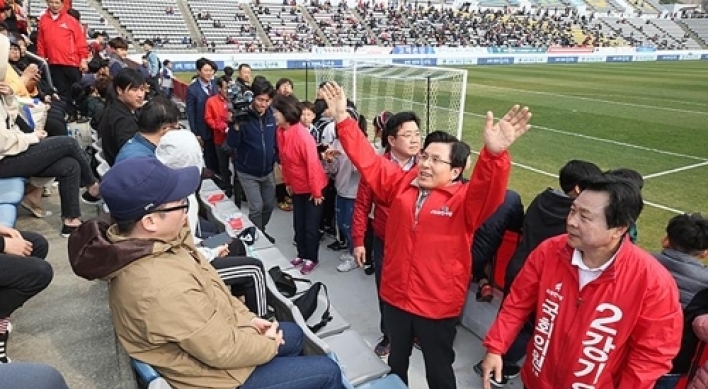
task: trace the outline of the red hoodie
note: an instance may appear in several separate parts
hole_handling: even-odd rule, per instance
[[[535,313],[535,328],[522,371],[522,379],[527,389],[652,389],[657,379],[670,370],[672,361],[679,351],[682,334],[683,317],[676,283],[667,270],[649,254],[625,239],[613,262],[600,276],[580,290],[578,268],[570,263],[574,249],[567,245],[567,234],[545,240],[530,256],[512,285],[511,291],[483,343],[489,352],[502,354],[506,352],[530,314]]]
[[[314,139],[302,124],[298,123],[285,129],[278,127],[276,135],[282,172],[283,182],[286,186],[291,187],[294,194],[309,194],[316,198],[322,197],[322,190],[327,186],[328,180],[318,154]]]
[[[389,218],[386,224],[386,236],[380,293],[382,299],[390,305],[412,314],[431,319],[445,319],[459,316],[467,296],[471,274],[471,255],[470,250],[473,232],[491,215],[502,202],[505,195],[510,169],[510,159],[507,151],[495,156],[483,149],[475,166],[469,183],[456,183],[430,191],[419,212],[415,212],[417,200],[421,191],[416,184],[418,169],[413,167],[408,173],[376,153],[353,119],[347,119],[337,125],[339,140],[354,165],[382,203],[389,206]]]
[[[226,132],[228,128],[228,102],[220,95],[215,95],[208,98],[205,104],[205,115],[204,120],[206,124],[213,133],[214,144],[218,146],[222,145],[226,139]]]
[[[88,60],[89,55],[88,46],[82,26],[75,18],[67,14],[64,8],[59,14],[55,20],[49,11],[44,12],[39,21],[39,30],[37,44],[37,52],[40,57],[46,58],[50,65],[64,65],[68,66],[79,67],[82,60]]]

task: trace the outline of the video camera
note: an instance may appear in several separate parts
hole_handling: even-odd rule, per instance
[[[244,118],[248,115],[248,111],[254,96],[252,91],[246,88],[240,88],[239,85],[230,85],[228,89],[228,95],[231,102],[232,108],[231,107],[234,122],[238,121]]]

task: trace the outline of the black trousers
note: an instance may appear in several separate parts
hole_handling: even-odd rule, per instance
[[[222,147],[221,145],[215,145],[215,151],[217,159],[218,165],[218,170],[213,171],[218,174],[220,178],[218,184],[222,190],[227,191],[232,191],[232,183],[230,167],[231,158],[230,157],[230,152]]]
[[[414,337],[419,339],[425,365],[427,382],[430,389],[456,389],[456,380],[452,366],[455,359],[453,344],[456,333],[456,326],[457,318],[439,319],[428,319],[403,311],[385,302],[384,306],[385,312],[384,318],[387,328],[392,329],[389,333],[391,349],[388,359],[388,363],[391,368],[391,373],[396,374],[407,384],[408,378],[409,359],[412,352]]]
[[[265,270],[261,261],[257,259],[248,257],[225,257],[214,259],[211,263],[225,284],[231,288],[232,295],[237,296],[244,296],[245,304],[252,312],[263,318],[267,313]]]
[[[293,202],[293,224],[297,249],[297,257],[315,262],[319,262],[319,230],[318,228],[323,208],[323,204],[317,205],[311,200],[309,194],[295,194],[292,196]]]
[[[49,67],[52,80],[57,91],[57,93],[67,105],[67,113],[70,115],[76,115],[76,109],[71,95],[72,85],[81,81],[81,73],[78,67],[63,65],[50,65]]]
[[[23,257],[4,253],[0,253],[0,318],[7,318],[17,309],[22,306],[25,302],[39,293],[49,285],[53,277],[53,271],[51,265],[44,260],[48,252],[49,246],[47,241],[42,235],[31,232],[21,232],[22,237],[33,244],[33,251],[29,257]]]
[[[320,221],[320,229],[323,230],[327,227],[334,228],[336,224],[335,221],[336,190],[334,180],[329,179],[327,187],[323,190],[324,200],[322,206],[322,211]]]
[[[216,145],[214,143],[213,139],[206,139],[202,138],[203,142],[203,156],[205,163],[206,168],[218,174],[219,170],[219,163],[217,155]]]

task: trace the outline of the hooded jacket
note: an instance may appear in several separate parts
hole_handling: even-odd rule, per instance
[[[524,218],[521,241],[507,266],[504,285],[507,292],[516,276],[521,269],[530,253],[541,243],[546,239],[566,233],[566,220],[574,199],[559,190],[548,188],[537,196],[528,207]]]
[[[670,274],[653,258],[626,238],[617,252],[614,262],[596,279],[580,289],[578,268],[570,263],[574,250],[570,247],[566,234],[545,240],[530,255],[514,283],[483,343],[490,353],[505,354],[528,317],[535,312],[533,341],[529,342],[526,359],[522,369],[522,379],[527,389],[652,389],[658,378],[670,371],[672,360],[679,351],[683,318],[676,285]]]
[[[671,373],[684,375],[689,373],[695,355],[700,342],[699,338],[693,330],[692,324],[697,317],[708,313],[708,268],[696,259],[689,255],[672,249],[665,249],[660,253],[654,254],[655,258],[669,271],[676,281],[680,295],[680,301],[683,308],[684,318],[684,324],[681,348],[679,353],[673,362]]]
[[[108,215],[87,221],[69,238],[69,258],[75,274],[90,280],[98,278],[109,281],[109,304],[116,333],[121,343],[131,357],[151,365],[176,389],[210,388],[232,389],[243,384],[257,366],[269,362],[277,354],[277,345],[275,341],[258,333],[249,323],[255,316],[238,300],[234,298],[217,273],[197,252],[188,229],[184,228],[176,239],[168,241],[132,239],[119,234],[115,225],[109,225]]]

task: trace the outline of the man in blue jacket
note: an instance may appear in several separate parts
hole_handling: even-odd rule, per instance
[[[198,76],[196,80],[188,86],[185,102],[185,109],[190,129],[192,131],[203,146],[205,165],[208,169],[214,172],[218,172],[218,163],[216,155],[216,150],[211,130],[207,126],[204,119],[205,115],[205,108],[206,100],[211,96],[217,93],[217,86],[214,80],[214,75],[218,68],[216,63],[206,58],[201,58],[196,61],[196,65]]]
[[[259,80],[252,84],[253,99],[251,105],[244,115],[236,118],[237,124],[228,130],[227,143],[235,152],[235,160],[234,164],[237,175],[249,204],[249,217],[255,226],[264,231],[275,206],[275,189],[273,177],[273,166],[277,159],[276,128],[275,119],[270,104],[275,92],[271,83],[266,80]]]

